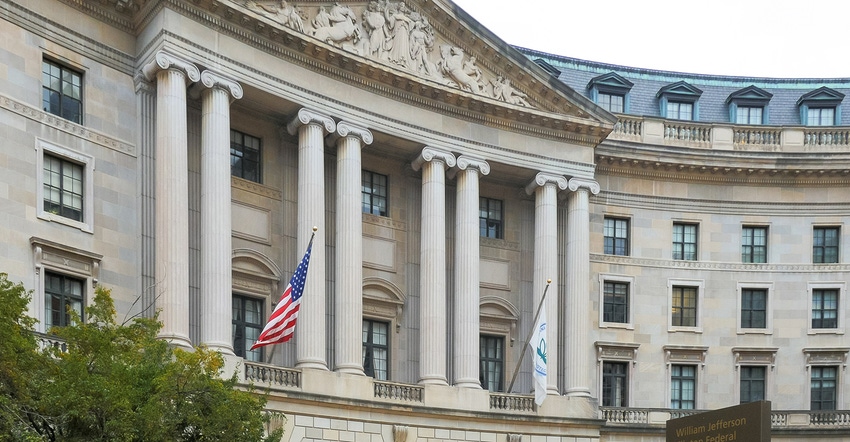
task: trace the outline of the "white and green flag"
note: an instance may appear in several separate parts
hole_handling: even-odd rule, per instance
[[[535,395],[535,402],[539,407],[546,398],[547,390],[547,336],[546,332],[547,324],[545,302],[540,306],[540,312],[532,337],[529,342],[533,355],[533,379]]]

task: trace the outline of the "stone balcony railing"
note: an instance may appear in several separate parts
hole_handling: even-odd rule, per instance
[[[771,429],[776,430],[804,430],[837,429],[850,429],[850,410],[832,410],[828,411],[822,410],[813,411],[805,410],[773,410],[771,414]],[[678,410],[670,409],[601,407],[602,419],[606,421],[606,425],[621,427],[638,427],[645,426],[663,428],[668,420],[695,414],[702,412],[698,410]]]
[[[850,150],[850,127],[748,126],[719,123],[703,123],[688,121],[633,116],[618,114],[619,119],[608,139],[614,140],[635,141],[644,143],[718,150],[765,150],[790,152],[817,149],[829,149]]]

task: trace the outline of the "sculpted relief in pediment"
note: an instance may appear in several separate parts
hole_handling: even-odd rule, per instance
[[[533,108],[526,94],[514,88],[507,76],[497,73],[487,73],[476,65],[476,57],[465,54],[464,50],[441,39],[425,16],[413,10],[403,2],[394,2],[387,0],[373,0],[361,5],[342,4],[338,2],[325,4],[295,5],[284,0],[275,1],[247,0],[245,4],[247,8],[267,17],[286,27],[342,49],[383,63],[445,85],[514,105]]]

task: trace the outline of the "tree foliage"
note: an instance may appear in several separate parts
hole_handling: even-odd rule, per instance
[[[161,326],[157,319],[137,318],[126,324],[116,323],[114,305],[108,290],[97,288],[94,300],[86,309],[85,322],[76,315],[71,326],[55,328],[49,332],[67,345],[41,348],[33,330],[35,320],[25,315],[30,296],[21,284],[12,284],[5,274],[0,273],[0,440],[49,441],[280,441],[281,429],[264,438],[264,431],[268,418],[263,412],[266,398],[256,392],[239,390],[235,373],[229,378],[223,377],[224,361],[220,354],[202,347],[189,351],[170,347],[167,342],[156,338]]]

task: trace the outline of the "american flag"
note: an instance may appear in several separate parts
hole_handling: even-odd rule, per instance
[[[312,237],[308,248],[272,314],[267,324],[250,350],[267,345],[287,342],[293,336],[306,279],[311,252],[312,242]]]

